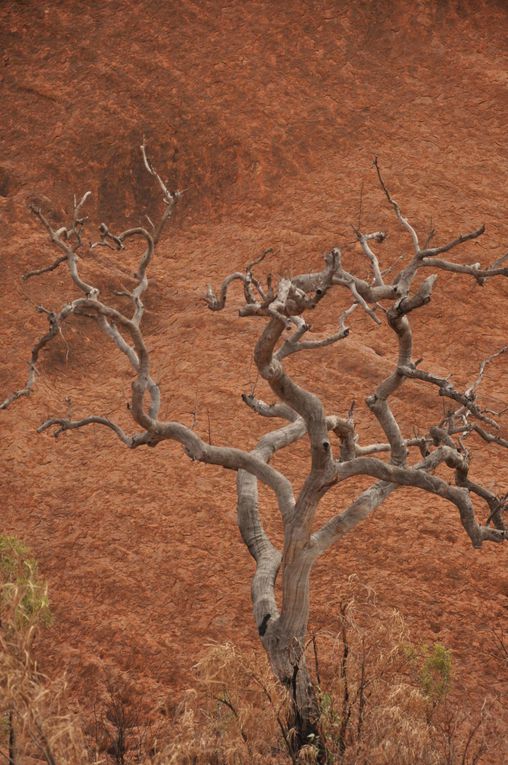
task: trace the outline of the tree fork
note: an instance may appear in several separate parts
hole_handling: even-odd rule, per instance
[[[39,433],[52,431],[55,436],[94,424],[106,427],[128,448],[153,447],[166,440],[178,441],[190,459],[237,471],[237,516],[241,537],[256,564],[251,589],[254,624],[277,678],[285,685],[292,700],[296,748],[318,740],[319,709],[304,653],[308,625],[310,576],[314,562],[367,518],[402,485],[439,495],[458,509],[462,525],[475,548],[486,542],[503,542],[508,535],[504,518],[508,503],[508,488],[497,496],[471,474],[472,448],[487,443],[500,449],[508,446],[501,429],[503,412],[496,414],[481,404],[480,389],[488,365],[507,351],[508,345],[483,360],[475,381],[462,393],[447,380],[421,370],[412,358],[413,340],[410,315],[430,302],[436,274],[417,282],[422,268],[475,277],[479,284],[508,276],[504,255],[489,265],[456,263],[436,258],[484,235],[483,226],[436,247],[420,246],[418,234],[389,192],[376,158],[374,164],[380,186],[397,220],[410,239],[413,253],[388,284],[377,250],[386,241],[386,233],[354,231],[372,275],[369,280],[347,270],[340,249],[335,246],[325,255],[323,269],[277,280],[253,275],[271,250],[225,277],[217,293],[209,286],[204,300],[212,311],[224,310],[230,289],[241,284],[243,300],[238,309],[241,317],[259,317],[265,322],[253,354],[259,376],[266,381],[277,400],[271,405],[255,398],[254,392],[241,398],[259,416],[284,422],[265,434],[251,451],[204,442],[193,430],[180,422],[159,420],[161,392],[151,373],[151,361],[141,328],[149,268],[180,193],[169,190],[149,160],[144,142],[141,148],[145,168],[161,189],[164,208],[159,223],[114,234],[105,223],[100,225],[98,242],[84,244],[88,221],[81,211],[91,193],[76,201],[70,225],[55,230],[39,208],[31,211],[46,231],[59,256],[51,264],[25,273],[25,280],[66,267],[71,281],[82,295],[54,311],[39,307],[50,327],[33,345],[26,384],[6,397],[0,410],[33,395],[41,370],[40,353],[58,334],[71,315],[94,321],[126,359],[133,376],[130,413],[138,430],[130,434],[107,417],[93,414],[76,419],[54,415],[39,426]],[[351,332],[347,322],[356,310],[378,326],[383,315],[398,344],[393,369],[365,401],[384,434],[384,442],[363,443],[353,418],[353,406],[344,405],[347,414],[327,413],[320,396],[292,378],[284,364],[288,355],[337,346]],[[122,311],[103,301],[98,288],[81,278],[79,253],[92,257],[96,248],[123,249],[136,239],[146,245],[137,267],[134,289],[118,293],[127,303]],[[390,404],[395,392],[403,385],[428,384],[455,405],[440,422],[430,422],[425,433],[406,436]],[[314,529],[316,512],[323,495],[357,476],[371,476],[374,482],[360,493],[349,506]],[[269,464],[274,454],[305,438],[309,441],[309,465],[298,495],[284,472]],[[333,312],[333,296],[339,291],[349,296],[350,306],[337,317],[337,330],[324,337],[313,337],[307,315],[319,304],[328,304]],[[283,548],[279,550],[263,528],[258,497],[259,480],[270,489],[285,532]],[[471,496],[483,507],[485,522],[478,521]],[[275,596],[276,577],[281,576],[281,598]]]

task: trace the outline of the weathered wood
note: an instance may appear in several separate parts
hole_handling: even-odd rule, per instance
[[[206,444],[192,429],[179,422],[159,420],[160,391],[152,376],[150,359],[141,328],[144,310],[142,299],[148,285],[148,270],[161,235],[180,194],[170,192],[149,161],[144,143],[141,148],[145,167],[161,188],[165,209],[158,224],[114,234],[102,223],[99,241],[89,248],[124,249],[131,239],[143,239],[146,247],[140,260],[133,291],[118,293],[129,300],[131,316],[102,301],[98,288],[85,282],[80,275],[78,254],[85,247],[83,234],[88,220],[81,214],[89,192],[76,202],[70,227],[55,230],[39,209],[32,210],[61,254],[51,265],[28,272],[25,278],[52,271],[66,263],[71,281],[83,296],[63,305],[57,313],[38,308],[48,315],[49,329],[33,346],[26,385],[6,398],[0,406],[5,409],[34,390],[40,351],[51,342],[71,315],[95,321],[127,359],[133,374],[130,414],[140,430],[130,435],[108,418],[96,415],[75,419],[54,416],[40,425],[39,432],[52,430],[55,436],[96,423],[107,427],[129,448],[152,447],[167,439],[179,442],[191,459],[237,471],[237,517],[241,536],[256,564],[251,586],[254,622],[276,677],[286,686],[292,698],[297,746],[303,745],[317,730],[318,706],[305,659],[305,644],[309,615],[310,576],[316,560],[379,507],[399,486],[411,486],[444,498],[458,509],[462,524],[474,547],[480,547],[484,541],[501,542],[508,536],[504,518],[508,496],[497,496],[470,475],[470,460],[461,439],[475,435],[486,443],[508,447],[498,428],[500,415],[483,408],[478,393],[488,365],[508,350],[506,346],[483,361],[475,381],[462,393],[447,380],[421,370],[413,359],[413,338],[409,315],[431,301],[435,274],[412,286],[422,267],[475,276],[480,283],[490,278],[508,276],[504,256],[489,266],[455,264],[435,257],[484,234],[482,227],[435,248],[428,248],[433,231],[422,249],[417,233],[389,192],[376,159],[374,163],[381,187],[398,220],[410,238],[414,252],[389,284],[374,248],[385,240],[385,232],[355,233],[372,270],[372,284],[345,269],[338,247],[327,252],[323,269],[274,282],[269,275],[264,283],[252,270],[264,260],[270,249],[246,266],[245,272],[236,271],[225,277],[217,294],[209,286],[205,301],[214,312],[225,308],[230,288],[240,282],[244,300],[238,311],[242,317],[263,317],[265,321],[253,354],[259,376],[268,383],[277,400],[270,405],[248,394],[242,398],[254,412],[266,418],[280,418],[284,424],[263,436],[252,451]],[[384,316],[397,341],[398,353],[392,370],[365,401],[387,437],[385,443],[360,444],[351,406],[346,417],[326,413],[319,394],[294,381],[283,361],[293,354],[332,346],[350,333],[346,321],[358,306],[378,325]],[[427,383],[458,405],[439,423],[430,423],[426,434],[405,437],[389,401],[407,379]],[[315,513],[324,494],[342,483],[363,475],[375,480],[347,508],[314,530]],[[339,317],[337,330],[324,338],[311,337],[307,313],[338,290],[347,290],[353,302]],[[290,480],[270,463],[273,454],[304,438],[308,439],[310,463],[302,488],[296,497]],[[258,480],[271,490],[285,530],[282,550],[277,549],[264,530],[259,509]],[[477,520],[471,494],[484,503],[488,517],[484,525]],[[410,448],[417,446],[423,459],[411,463]],[[448,477],[433,475],[438,466],[451,470]],[[281,576],[281,597],[276,598],[276,577]]]

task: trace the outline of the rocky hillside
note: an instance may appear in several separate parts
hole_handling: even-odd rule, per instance
[[[352,242],[351,224],[390,232],[381,254],[384,268],[409,251],[370,167],[376,153],[392,192],[422,235],[434,225],[439,243],[485,223],[486,235],[457,252],[459,262],[491,262],[507,251],[507,136],[508,8],[504,0],[364,0],[144,1],[27,1],[0,4],[2,120],[0,169],[3,305],[0,399],[23,382],[31,347],[47,326],[35,306],[58,307],[73,293],[62,269],[22,283],[21,274],[50,263],[55,254],[26,204],[41,204],[53,221],[64,221],[75,195],[91,189],[90,216],[115,228],[158,215],[159,196],[143,168],[139,147],[144,135],[159,171],[185,193],[160,246],[147,297],[145,332],[163,397],[162,415],[183,420],[217,443],[251,447],[266,425],[242,405],[240,395],[253,379],[251,356],[259,322],[237,318],[234,299],[223,313],[210,314],[200,299],[208,286],[271,246],[264,273],[284,274],[319,268],[323,253],[333,245],[349,246],[348,263],[364,268]],[[35,393],[2,413],[3,532],[16,534],[32,547],[50,584],[55,624],[38,649],[44,670],[67,665],[77,686],[91,692],[107,668],[125,670],[153,696],[176,694],[192,682],[192,667],[207,642],[229,639],[244,645],[257,643],[249,603],[251,561],[236,528],[234,474],[190,462],[175,444],[131,452],[99,427],[55,439],[34,432],[44,418],[72,410],[74,415],[105,414],[127,425],[130,376],[123,360],[91,325],[73,321],[41,360]],[[349,539],[320,562],[314,574],[312,626],[332,628],[345,579],[354,573],[375,589],[382,604],[400,609],[419,640],[440,640],[455,651],[457,692],[479,705],[486,694],[508,690],[493,635],[508,626],[507,545],[473,550],[461,529],[455,509],[419,492],[399,492]],[[414,317],[416,352],[426,367],[464,386],[475,377],[480,361],[506,342],[508,283],[490,283],[481,289],[472,279],[441,275],[431,304]],[[359,402],[359,423],[373,436],[362,401],[395,361],[391,333],[356,315],[350,337],[339,346],[290,363],[296,377],[321,393],[330,411],[346,412],[353,397]],[[82,261],[83,272],[110,293],[127,283],[137,255],[96,252]],[[442,411],[442,401],[409,382],[397,397],[396,408],[406,428],[423,427]],[[475,474],[500,493],[508,490],[505,455],[473,445]],[[492,410],[506,407],[507,356],[493,364],[484,391]],[[303,449],[276,458],[298,482],[307,461]],[[316,316],[316,331],[334,326],[339,308],[323,304]],[[352,497],[350,486],[326,499],[322,518]],[[268,495],[263,497],[268,528],[281,535]]]

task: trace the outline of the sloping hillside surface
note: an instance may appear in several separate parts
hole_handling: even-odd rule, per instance
[[[508,6],[492,0],[423,2],[286,0],[164,2],[30,0],[0,4],[1,87],[3,108],[0,183],[3,366],[0,372],[0,398],[23,383],[31,347],[47,326],[36,305],[56,308],[75,294],[63,269],[22,283],[21,274],[49,263],[56,254],[26,207],[29,202],[42,204],[55,221],[64,221],[75,195],[91,189],[90,215],[117,230],[160,212],[159,195],[144,171],[138,146],[145,135],[155,164],[173,188],[186,189],[151,270],[144,332],[163,395],[162,416],[184,421],[214,443],[252,447],[267,425],[242,405],[240,395],[254,379],[252,350],[261,321],[238,318],[239,293],[222,313],[210,314],[201,298],[207,288],[269,247],[274,249],[259,271],[283,275],[318,269],[327,248],[352,243],[351,224],[390,232],[380,251],[383,268],[410,250],[377,183],[371,162],[377,154],[391,191],[423,236],[434,225],[439,243],[485,223],[486,235],[456,252],[459,262],[491,262],[508,250],[507,149]],[[107,668],[125,670],[153,698],[176,695],[192,683],[192,668],[210,640],[255,645],[258,637],[250,613],[249,578],[254,567],[235,527],[235,475],[217,468],[191,463],[175,444],[131,451],[98,427],[54,438],[34,432],[47,416],[104,414],[128,426],[129,371],[122,357],[90,323],[72,321],[42,358],[35,392],[2,413],[2,532],[18,535],[32,547],[49,582],[55,623],[39,647],[41,666],[49,672],[66,664],[76,685],[91,694]],[[398,493],[352,536],[318,563],[313,580],[311,627],[333,629],[346,578],[353,573],[376,591],[383,606],[400,609],[418,641],[441,641],[455,652],[456,691],[473,704],[508,687],[493,633],[507,628],[508,586],[507,545],[471,549],[454,508],[433,497],[409,490]],[[431,304],[414,316],[416,357],[424,357],[422,366],[466,386],[476,375],[480,361],[506,342],[508,284],[497,281],[480,288],[473,279],[441,275]],[[364,436],[379,437],[361,402],[396,361],[393,337],[357,312],[351,321],[352,335],[339,345],[288,363],[296,378],[321,394],[329,411],[345,414],[354,398]],[[130,283],[137,251],[119,255],[102,250],[82,259],[82,272],[109,294]],[[405,384],[394,405],[408,433],[439,418],[443,401],[415,383]],[[474,473],[498,493],[508,490],[506,456],[472,443]],[[506,407],[507,356],[493,364],[483,390],[492,410]],[[299,482],[309,461],[303,446],[277,457],[276,464]],[[346,297],[322,303],[313,321],[316,332],[334,327]],[[319,518],[347,504],[355,489],[349,485],[328,495]],[[280,539],[280,529],[271,497],[262,494],[267,527]],[[354,247],[348,247],[348,265],[366,270]],[[256,392],[271,399],[260,383]]]

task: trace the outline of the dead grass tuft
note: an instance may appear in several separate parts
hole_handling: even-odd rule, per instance
[[[65,677],[52,681],[40,673],[33,658],[33,641],[39,627],[36,608],[23,613],[32,584],[11,578],[2,591],[2,616],[0,626],[0,753],[10,765],[223,765],[277,765],[290,762],[296,765],[484,765],[499,762],[500,730],[487,703],[476,715],[465,709],[454,709],[447,699],[451,682],[450,655],[444,646],[414,645],[399,613],[379,608],[373,595],[353,581],[341,608],[336,631],[323,631],[312,637],[307,648],[309,666],[314,665],[320,709],[319,740],[311,741],[296,754],[292,753],[288,695],[273,678],[266,656],[257,651],[242,651],[232,644],[211,645],[196,666],[196,683],[175,709],[168,701],[157,725],[139,716],[132,704],[132,688],[111,684],[94,724],[90,724],[91,709],[84,714],[71,706]]]

